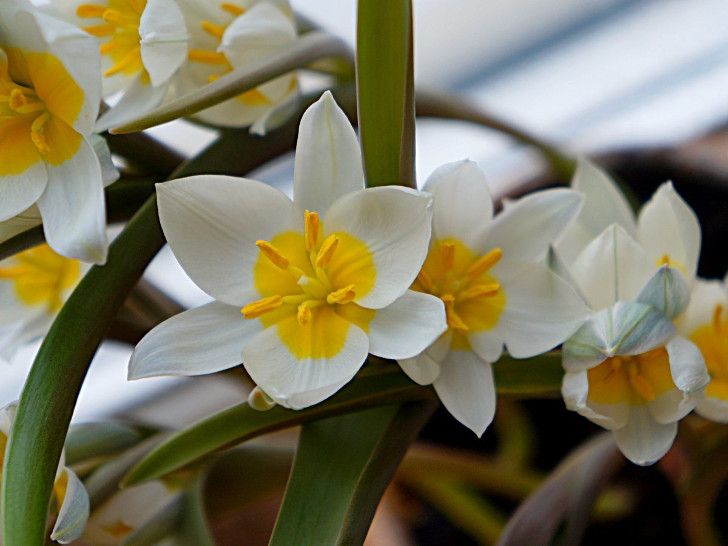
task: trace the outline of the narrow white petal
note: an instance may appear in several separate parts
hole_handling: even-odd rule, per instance
[[[614,404],[599,404],[589,400],[586,406],[578,410],[578,413],[595,423],[609,430],[616,430],[621,428],[626,425],[630,417],[631,410],[631,406],[625,402]]]
[[[148,0],[140,19],[139,32],[141,39],[141,55],[143,64],[150,77],[152,86],[159,86],[167,82],[186,59],[188,34],[186,28],[183,14],[174,0]]]
[[[506,298],[506,303],[497,325],[497,331],[502,337],[511,355],[517,358],[523,358],[542,353],[558,345],[573,334],[585,319],[589,311],[575,291],[562,279],[542,265],[524,260],[503,258],[491,271],[496,280],[500,283]]]
[[[104,264],[107,256],[108,242],[106,231],[106,214],[100,162],[91,144],[84,138],[76,155],[58,166],[48,165],[48,184],[44,193],[38,200],[38,207],[43,220],[44,232],[48,243],[55,251],[64,256],[98,264]]]
[[[102,175],[102,182],[104,187],[108,186],[119,179],[120,175],[113,163],[110,150],[106,140],[96,133],[89,135],[88,140],[92,146],[96,154],[100,164]]]
[[[504,339],[497,329],[492,331],[475,332],[468,335],[468,340],[473,350],[482,360],[492,363],[498,361],[503,352]]]
[[[673,319],[682,313],[686,308],[690,299],[690,290],[684,275],[675,268],[664,265],[656,271],[636,297],[636,301],[649,304],[656,308],[668,318]]]
[[[690,283],[694,279],[701,243],[701,235],[699,222],[695,214],[692,210],[678,194],[671,183],[667,182],[659,187],[651,199],[642,209],[639,216],[638,231],[638,240],[647,251],[651,259],[657,262],[665,256],[669,257],[671,263],[677,263],[685,272]]]
[[[296,39],[296,29],[292,21],[282,13],[280,9],[268,2],[257,2],[242,15],[236,18],[226,29],[220,44],[219,51],[224,54],[234,68],[239,68],[262,59],[278,50]]]
[[[27,317],[23,324],[8,337],[0,348],[0,357],[8,362],[11,361],[18,349],[31,342],[39,339],[46,335],[55,317],[40,309],[34,309],[35,316]],[[4,308],[2,313],[11,312],[10,308]],[[22,315],[15,315],[17,319],[22,319]],[[27,313],[27,307],[24,311]]]
[[[690,297],[690,302],[684,314],[677,320],[678,331],[684,335],[690,336],[699,328],[713,323],[715,310],[718,305],[722,306],[722,309],[728,309],[728,298],[726,294],[724,285],[720,281],[714,280],[705,280],[697,278],[693,284]]]
[[[619,448],[626,458],[636,464],[644,466],[653,464],[668,452],[677,434],[677,423],[661,424],[656,422],[645,407],[633,407],[627,424],[622,428],[614,431],[615,439]]]
[[[368,353],[369,345],[367,335],[357,326],[349,324],[346,331],[342,349],[334,356],[315,358],[309,357],[297,358],[281,340],[277,326],[268,327],[253,338],[244,348],[242,354],[244,366],[252,378],[261,389],[280,405],[293,409],[300,409],[317,403],[327,398],[352,379],[364,362]]]
[[[398,363],[410,379],[421,385],[427,385],[431,384],[436,380],[440,373],[440,364],[431,357],[426,351],[412,358],[399,359]]]
[[[160,221],[166,237],[177,259],[185,271],[199,287],[218,300],[233,305],[243,306],[256,297],[252,274],[259,252],[255,244],[259,239],[268,241],[276,234],[293,229],[300,230],[303,220],[294,214],[294,204],[280,191],[262,183],[247,179],[211,175],[193,177],[157,184],[157,190]]]
[[[15,216],[5,221],[0,221],[0,242],[5,241],[16,235],[41,224],[41,218],[37,207],[35,204],[23,211],[17,216]]]
[[[260,321],[244,319],[239,308],[216,302],[183,312],[163,322],[148,333],[136,347],[130,361],[128,375],[132,379],[164,375],[196,375],[212,373],[233,367],[241,363],[242,348],[261,330]]]
[[[368,294],[356,300],[359,305],[373,309],[379,309],[385,307],[404,294],[418,274],[426,256],[430,238],[432,211],[432,199],[429,194],[399,187],[383,187],[362,190],[344,195],[333,204],[324,220],[324,235],[340,232],[348,233],[365,243],[373,256],[376,273],[375,285]]]
[[[550,243],[554,242],[562,231],[577,215],[582,205],[583,199],[578,193],[567,189],[552,189],[533,193],[514,202],[497,215],[491,227],[486,244],[489,248],[500,247],[506,256],[527,259],[538,259],[545,253]]]
[[[96,123],[95,131],[100,132],[116,127],[143,113],[150,111],[160,105],[163,101],[168,89],[167,82],[156,87],[142,81],[141,78],[136,78],[124,93],[119,101],[113,107],[102,114]]]
[[[446,320],[444,304],[439,298],[426,294],[408,290],[405,294],[390,305],[377,311],[369,325],[370,353],[383,358],[394,359],[402,359],[414,357],[429,347],[448,328]]]
[[[676,336],[665,346],[669,355],[670,367],[673,380],[678,389],[687,393],[694,393],[701,390],[707,385],[710,380],[703,355],[695,344],[681,336]]]
[[[427,180],[423,190],[433,194],[434,203],[433,224],[433,237],[438,240],[450,237],[456,238],[473,251],[480,250],[492,219],[493,209],[492,199],[484,173],[474,161],[464,160],[443,165],[434,171]]]
[[[586,371],[581,371],[573,372],[567,371],[564,376],[562,381],[561,392],[567,409],[574,411],[579,411],[587,406],[587,400],[589,384]]]
[[[67,478],[67,485],[66,490],[57,519],[51,534],[52,539],[62,544],[66,544],[78,539],[84,530],[90,511],[90,504],[88,494],[80,480],[73,471],[68,468],[64,468],[63,471]]]
[[[702,417],[718,423],[728,423],[728,401],[715,397],[706,397],[698,403],[695,409],[696,413]]]
[[[443,404],[454,417],[480,437],[492,421],[495,414],[496,402],[496,394],[491,365],[479,359],[473,352],[465,351],[451,351],[446,361],[442,363],[440,374],[433,384],[434,388]]]
[[[23,173],[16,175],[2,176],[0,180],[0,221],[9,220],[32,206],[38,200],[45,190],[48,182],[46,163],[39,156],[39,161]]]
[[[647,404],[647,408],[654,419],[659,423],[666,424],[676,422],[683,418],[694,409],[705,398],[703,390],[693,394],[682,392],[677,389],[673,389],[658,396]]]
[[[323,217],[334,202],[342,196],[363,188],[364,182],[361,154],[358,141],[350,122],[336,103],[328,90],[319,100],[306,110],[300,124],[296,151],[294,173],[294,200],[299,209],[317,212]]]

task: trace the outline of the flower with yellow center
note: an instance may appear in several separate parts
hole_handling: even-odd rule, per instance
[[[614,433],[617,444],[624,455],[635,464],[646,465],[654,463],[670,449],[677,431],[677,422],[694,408],[703,398],[709,378],[703,357],[694,343],[678,334],[673,322],[687,307],[691,293],[685,275],[678,269],[664,264],[658,267],[646,252],[619,225],[612,225],[586,247],[569,269],[571,277],[594,312],[583,325],[563,346],[563,364],[566,371],[561,390],[567,406]]]
[[[295,19],[287,0],[237,0],[200,2],[196,0],[179,0],[184,12],[191,38],[188,60],[177,75],[175,84],[178,95],[183,95],[201,87],[236,69],[242,68],[276,52],[296,40],[297,34]],[[297,76],[291,73],[272,80],[234,98],[195,114],[195,118],[214,125],[232,127],[252,125],[251,132],[262,134],[287,119],[290,110],[296,105],[298,94]]]
[[[43,14],[25,0],[10,0],[0,3],[0,222],[10,220],[30,210],[42,219],[46,239],[53,249],[65,256],[101,264],[106,260],[107,245],[101,163],[89,139],[98,110],[99,100],[99,57],[91,38],[69,25]]]
[[[433,238],[428,255],[411,289],[438,297],[445,305],[448,329],[431,347],[413,359],[400,359],[401,366],[412,379],[421,384],[432,384],[445,407],[461,422],[480,436],[492,420],[495,412],[495,389],[491,364],[499,359],[505,345],[512,356],[520,358],[533,356],[553,348],[573,333],[585,318],[587,310],[579,297],[567,283],[538,262],[546,252],[549,244],[579,211],[582,198],[572,190],[551,190],[540,192],[508,204],[503,212],[494,217],[492,200],[483,174],[474,162],[464,161],[445,165],[434,172],[423,188],[434,196]]]
[[[423,350],[446,329],[444,304],[438,298],[408,290],[425,258],[430,235],[432,199],[430,195],[400,187],[365,189],[360,151],[353,128],[328,92],[305,113],[300,125],[294,172],[294,202],[276,189],[255,181],[218,176],[191,177],[158,185],[160,220],[171,249],[192,280],[218,301],[178,315],[155,328],[138,344],[130,362],[129,375],[131,379],[157,375],[192,375],[219,371],[242,363],[263,392],[277,403],[296,409],[313,405],[333,394],[356,374],[369,353],[386,358],[410,358]]]
[[[89,516],[90,504],[88,495],[82,483],[73,471],[64,465],[65,457],[63,451],[62,453],[53,489],[53,494],[58,507],[56,522],[50,536],[52,540],[64,544],[70,543],[76,540],[81,536]],[[17,403],[13,402],[0,410],[0,468],[4,462],[4,455],[11,429],[16,413]]]
[[[70,293],[80,280],[88,265],[59,255],[47,245],[43,245],[27,250],[0,262],[0,301],[3,311],[0,321],[0,330],[8,333],[0,349],[0,356],[8,360],[21,345],[44,335]]]
[[[135,116],[159,106],[166,96],[172,77],[186,59],[188,35],[182,13],[175,0],[50,0],[62,14],[83,30],[96,38],[102,59],[103,75],[103,96],[108,97],[119,91],[123,93],[119,101],[98,120],[96,130],[101,131],[117,126]]]

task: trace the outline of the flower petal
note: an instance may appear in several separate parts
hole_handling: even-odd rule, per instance
[[[669,356],[670,366],[673,381],[678,389],[687,393],[694,393],[703,389],[707,385],[710,380],[702,353],[694,343],[681,336],[676,336],[665,345]]]
[[[368,332],[370,343],[369,352],[376,356],[391,359],[403,359],[413,357],[428,348],[448,328],[446,320],[444,304],[439,298],[426,294],[407,290],[405,294],[390,305],[377,311],[369,325]]]
[[[647,404],[647,408],[654,419],[659,423],[666,424],[676,422],[683,418],[699,404],[704,398],[704,390],[694,394],[681,392],[679,389],[673,389],[658,396]]]
[[[162,375],[196,375],[212,373],[233,367],[241,363],[242,348],[262,329],[258,320],[245,320],[239,308],[217,302],[213,302],[206,305],[183,312],[163,322],[148,333],[137,345],[131,357],[128,374],[129,380]]]
[[[302,219],[295,216],[293,203],[280,191],[262,183],[247,179],[211,175],[193,177],[157,184],[157,190],[160,221],[166,237],[177,259],[185,271],[199,287],[218,300],[231,305],[243,306],[257,298],[252,273],[259,253],[255,243],[259,240],[270,240],[274,235],[288,230],[301,229]]]
[[[6,339],[0,350],[0,357],[6,361],[10,362],[13,358],[18,349],[27,344],[43,337],[48,331],[55,317],[44,311],[39,312],[36,308],[37,315],[27,320]],[[5,307],[5,301],[3,301],[4,308],[2,312],[7,313],[11,312],[11,309]],[[22,320],[23,315],[19,314],[15,318]],[[27,314],[28,308],[22,310]]]
[[[451,237],[456,238],[474,252],[480,248],[491,222],[493,214],[492,198],[484,174],[475,162],[467,160],[446,164],[436,169],[427,180],[422,190],[433,193],[434,207],[432,232],[434,239],[439,240]]]
[[[72,158],[57,166],[48,165],[48,183],[46,189],[37,202],[43,221],[44,232],[48,243],[56,252],[64,256],[98,264],[105,264],[108,247],[106,231],[106,214],[101,169],[98,158],[91,144],[83,137],[78,152]]]
[[[152,86],[157,87],[167,82],[187,58],[187,41],[189,37],[187,33],[183,14],[174,0],[148,0],[140,19],[139,32],[141,39],[141,55],[143,64],[149,75]]]
[[[338,106],[328,90],[319,100],[306,110],[301,120],[296,149],[294,172],[294,200],[299,209],[317,212],[323,217],[335,201],[342,196],[363,188],[364,182],[361,154],[356,135],[347,117]]]
[[[636,301],[649,304],[656,308],[668,318],[673,319],[682,313],[686,308],[690,299],[690,290],[684,275],[675,268],[664,265],[656,271],[636,297]]]
[[[96,123],[95,131],[101,132],[118,126],[142,113],[150,111],[160,105],[163,101],[169,87],[166,83],[156,87],[148,83],[143,82],[141,78],[136,78],[124,93],[121,98],[113,107],[102,114]]]
[[[647,251],[651,259],[656,263],[662,260],[664,256],[668,257],[671,265],[675,264],[684,270],[689,282],[693,280],[696,271],[701,242],[700,226],[696,215],[675,190],[671,182],[666,182],[660,186],[651,199],[641,210],[638,223],[638,240]]]
[[[434,388],[443,404],[454,417],[480,437],[492,421],[495,414],[496,400],[496,394],[492,369],[490,364],[479,359],[472,351],[451,351],[446,361],[442,363],[440,374],[433,384]]]
[[[362,298],[355,301],[360,305],[372,309],[380,309],[389,305],[404,294],[417,276],[426,256],[430,237],[432,212],[432,200],[431,195],[406,188],[389,186],[356,191],[339,198],[330,208],[324,220],[324,235],[340,232],[351,234],[364,243],[372,254],[376,272],[375,286]]]
[[[645,407],[633,407],[627,424],[622,428],[614,431],[615,439],[619,448],[626,458],[638,465],[645,466],[653,464],[668,452],[677,434],[677,423],[661,424],[656,422]]]
[[[440,364],[432,358],[426,351],[412,358],[399,359],[398,363],[410,379],[421,385],[427,385],[431,384],[436,380],[440,373]]]
[[[568,409],[575,411],[595,423],[610,430],[621,428],[626,424],[630,413],[630,407],[627,403],[611,404],[598,404],[588,399],[588,377],[586,371],[567,372],[563,378],[561,391]]]
[[[728,309],[728,299],[723,285],[720,281],[714,280],[706,280],[697,278],[693,284],[690,297],[690,302],[684,313],[677,321],[678,331],[687,336],[691,335],[699,328],[712,323],[714,319],[715,308],[719,305],[724,309]]]
[[[715,397],[707,397],[699,402],[695,409],[696,413],[702,417],[718,423],[728,423],[728,401]]]
[[[62,544],[67,544],[79,538],[83,532],[90,513],[90,503],[88,494],[80,480],[73,471],[64,467],[63,472],[66,482],[65,494],[50,538]]]
[[[506,298],[506,304],[496,326],[511,355],[517,358],[523,358],[542,353],[560,344],[577,330],[588,314],[588,309],[573,289],[562,279],[542,265],[524,260],[503,258],[491,271],[495,279],[500,283]]]
[[[499,360],[503,352],[504,340],[497,330],[495,331],[488,331],[471,333],[467,337],[469,343],[476,354],[484,361],[493,363]]]
[[[317,403],[327,398],[352,379],[367,358],[369,343],[367,336],[360,328],[331,312],[325,321],[314,318],[307,332],[293,324],[297,319],[293,316],[265,329],[246,344],[242,351],[243,363],[250,376],[265,393],[279,404],[292,409],[300,409]],[[319,356],[315,352],[326,352],[322,345],[341,347],[335,355]],[[284,340],[298,345],[293,350],[285,344],[281,334],[284,330],[295,339],[287,337]],[[315,356],[297,356],[298,349]]]
[[[45,190],[48,182],[48,175],[45,162],[40,160],[24,172],[17,175],[2,176],[2,182],[0,186],[0,221],[4,221],[12,218],[26,210],[38,200]],[[0,140],[0,161],[6,154],[14,152],[12,143],[4,150],[6,142]]]
[[[578,193],[567,189],[552,189],[533,193],[509,204],[494,220],[485,244],[486,248],[501,247],[505,256],[526,259],[538,259],[545,253],[550,243],[554,241],[565,227],[577,216],[584,200]]]
[[[110,150],[106,140],[96,133],[89,135],[88,140],[95,152],[100,163],[102,175],[102,182],[104,187],[108,186],[119,179],[120,175],[113,163]]]

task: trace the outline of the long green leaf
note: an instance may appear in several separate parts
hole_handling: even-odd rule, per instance
[[[125,124],[112,130],[114,134],[129,133],[143,130],[181,117],[190,116],[198,112],[256,87],[274,78],[299,68],[304,68],[309,64],[320,59],[330,57],[342,57],[347,58],[351,55],[348,45],[338,37],[326,33],[314,31],[298,38],[295,42],[275,53],[245,67],[234,71],[199,89],[172,101]]]

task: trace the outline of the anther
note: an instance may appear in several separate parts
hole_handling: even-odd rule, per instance
[[[99,37],[104,37],[113,35],[115,33],[115,29],[112,25],[97,25],[85,26],[81,29],[94,36]]]
[[[455,250],[455,245],[452,243],[444,243],[441,247],[441,251],[444,269],[452,269],[454,264]]]
[[[290,264],[290,261],[282,255],[280,251],[268,242],[263,240],[257,240],[256,245],[263,254],[275,265],[280,269],[287,270]]]
[[[315,267],[324,269],[328,266],[339,243],[339,236],[332,234],[325,239],[317,254],[315,262]]]
[[[456,300],[458,302],[466,301],[466,300],[484,297],[492,297],[498,294],[501,286],[497,283],[488,283],[490,284],[476,285],[472,286],[457,295]]]
[[[120,72],[121,72],[127,68],[138,59],[139,53],[138,49],[132,49],[119,61],[110,68],[106,70],[103,74],[106,77],[112,76]]]
[[[450,294],[445,294],[441,296],[441,298],[445,305],[446,311],[446,316],[447,324],[461,334],[465,334],[469,331],[469,327],[467,325],[457,313],[455,310],[455,297]]]
[[[354,289],[354,285],[352,284],[345,287],[337,290],[327,295],[326,301],[330,304],[343,304],[348,303],[354,300],[356,296]]]
[[[13,110],[17,110],[27,104],[27,99],[19,89],[13,88],[10,93],[9,98],[9,107]]]
[[[420,284],[424,291],[431,294],[436,294],[436,288],[432,280],[428,274],[422,269],[417,276],[417,280]]]
[[[487,271],[497,263],[502,257],[502,252],[500,248],[496,247],[483,256],[482,256],[477,260],[466,270],[466,274],[471,280],[476,278]]]
[[[310,253],[316,249],[318,241],[318,234],[320,221],[319,220],[319,215],[315,212],[309,212],[307,209],[304,213],[305,233],[305,240],[306,248]]]
[[[112,9],[106,9],[103,13],[101,17],[104,21],[112,25],[121,26],[126,25],[127,21],[126,17],[120,12],[116,10]]]
[[[84,4],[77,7],[76,12],[77,16],[81,18],[101,18],[107,9],[105,6],[90,4]]]
[[[668,254],[663,254],[657,265],[659,266],[668,265],[669,267],[670,263],[670,258]]]
[[[310,307],[304,302],[298,306],[297,314],[297,318],[298,322],[301,326],[305,326],[311,323],[312,319],[312,313]]]
[[[224,2],[220,4],[221,9],[236,17],[242,15],[245,11],[245,9],[230,3]]]
[[[218,25],[208,21],[202,21],[200,24],[203,30],[212,36],[218,39],[222,39],[223,35],[225,31],[225,26]]]
[[[720,304],[716,304],[713,315],[713,326],[716,331],[720,331],[721,327],[721,319],[723,310],[723,306]]]
[[[279,307],[283,302],[280,295],[274,295],[251,303],[245,306],[241,310],[241,312],[244,316],[244,318],[249,319],[256,318]]]
[[[225,65],[228,61],[224,54],[210,50],[196,49],[191,49],[188,53],[188,58],[190,61],[201,62],[206,64],[219,65]]]

